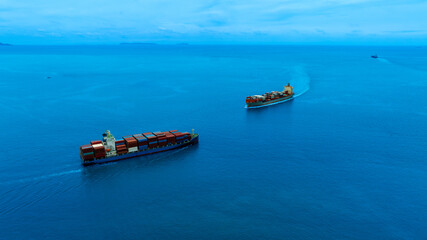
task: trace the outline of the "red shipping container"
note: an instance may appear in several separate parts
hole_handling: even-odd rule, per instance
[[[167,138],[165,137],[159,137],[158,140],[158,145],[161,146],[166,146],[168,142],[167,143]]]
[[[92,145],[100,143],[102,143],[101,140],[95,140],[97,141],[92,141],[90,142],[91,144]]]
[[[116,147],[116,151],[125,150],[127,150],[127,147],[125,145],[121,145]]]
[[[105,149],[103,145],[101,144],[96,144],[92,147],[94,147],[95,157],[99,157],[98,155],[102,154],[105,155]]]
[[[101,151],[105,151],[105,149],[103,145],[102,147],[98,147],[94,148],[94,151],[97,152]]]
[[[95,152],[94,154],[96,158],[103,157],[107,154],[103,151],[104,152]]]
[[[87,155],[83,156],[85,155],[81,155],[84,160],[93,160],[94,158],[94,154],[91,154]]]
[[[95,153],[95,158],[101,158],[106,156],[105,152],[103,153],[97,153],[99,154]]]
[[[88,148],[89,146],[89,148],[93,146],[90,144],[86,144],[81,146],[80,145],[80,149],[84,148]]]
[[[177,130],[170,130],[172,131],[168,131],[171,133],[178,132]]]
[[[122,138],[125,140],[126,143],[126,141],[135,140],[135,138],[131,136],[132,137],[126,137]]]
[[[136,147],[137,146],[137,142],[136,141],[134,142],[130,142],[126,145],[128,149],[129,148]]]
[[[137,147],[137,142],[134,138],[134,140],[125,141],[127,148]]]
[[[176,143],[176,141],[175,136],[171,134],[172,135],[167,135],[167,137],[168,143],[172,143],[172,144]]]
[[[147,137],[148,142],[157,142],[157,137],[155,136],[151,136],[153,137]]]
[[[93,152],[94,150],[92,146],[93,145],[87,144],[89,145],[84,145],[80,147],[81,152],[84,153]]]
[[[156,142],[151,142],[153,143],[149,143],[148,147],[149,145],[149,148],[153,148],[158,146],[158,143]]]

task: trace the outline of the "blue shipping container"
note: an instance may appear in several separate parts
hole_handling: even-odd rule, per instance
[[[148,145],[142,145],[144,146],[139,146],[139,150],[143,150],[148,148]]]

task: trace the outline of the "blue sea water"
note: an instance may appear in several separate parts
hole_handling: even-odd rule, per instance
[[[0,153],[0,239],[424,239],[427,235],[427,47],[251,46],[131,46],[17,46],[0,48],[0,135],[2,149]],[[190,131],[194,128],[200,135],[199,145],[185,149],[85,168],[80,165],[79,146],[101,138],[101,134],[108,129],[117,137],[142,132],[171,130]],[[245,96],[281,89],[290,81],[298,96],[293,101],[258,109],[244,109]],[[377,52],[381,59],[369,58]]]

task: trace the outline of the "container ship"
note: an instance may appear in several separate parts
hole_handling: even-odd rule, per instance
[[[92,141],[88,144],[80,147],[80,154],[83,166],[117,161],[129,158],[152,154],[166,151],[185,147],[191,145],[197,144],[199,139],[199,135],[194,133],[194,129],[191,135],[189,132],[179,132],[175,130],[164,132],[149,132],[125,136],[121,139],[116,140],[114,136],[113,136],[108,129],[103,135],[103,140]]]
[[[247,108],[256,108],[270,105],[278,103],[287,101],[293,99],[294,94],[293,89],[293,88],[288,82],[288,85],[284,87],[284,91],[274,91],[260,95],[255,95],[249,96],[246,98],[246,102]]]

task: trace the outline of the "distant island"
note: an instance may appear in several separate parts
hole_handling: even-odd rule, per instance
[[[123,42],[119,44],[122,45],[133,45],[148,46],[152,46],[161,45],[157,43],[147,42]],[[180,43],[172,44],[164,44],[167,45],[172,45],[183,46],[187,46],[191,44],[184,42]]]
[[[124,42],[125,43],[120,43],[120,45],[139,45],[150,46],[157,45],[156,43],[144,42],[132,42],[128,43]]]
[[[13,46],[11,44],[5,43],[1,43],[0,41],[0,46]]]

